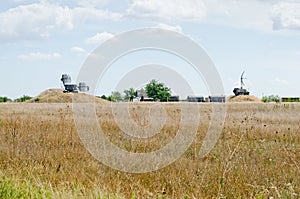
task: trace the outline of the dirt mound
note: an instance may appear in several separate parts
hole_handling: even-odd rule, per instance
[[[107,101],[94,96],[83,93],[63,93],[63,90],[59,89],[49,89],[45,91],[44,91],[34,98],[28,101],[30,103],[34,103],[32,102],[39,103],[72,103],[73,95],[75,98],[76,102],[94,102],[94,101],[98,103],[107,103]]]
[[[241,95],[239,96],[230,96],[227,98],[227,102],[261,102],[261,99],[251,95]]]

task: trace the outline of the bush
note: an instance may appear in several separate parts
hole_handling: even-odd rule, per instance
[[[280,96],[276,95],[272,95],[268,96],[263,96],[261,100],[266,103],[267,102],[274,102],[279,103],[280,101]]]
[[[40,98],[35,98],[34,100],[35,102],[39,102],[40,100]]]
[[[99,98],[104,99],[106,100],[108,98],[104,95],[103,95]]]

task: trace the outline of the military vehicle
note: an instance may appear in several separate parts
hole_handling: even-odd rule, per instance
[[[89,90],[89,86],[84,82],[80,82],[78,87],[77,84],[73,83],[71,83],[71,76],[70,76],[67,74],[63,74],[61,80],[62,81],[64,86],[64,91],[62,92],[67,93],[78,93],[79,91],[84,92],[90,91]]]
[[[78,93],[78,86],[75,84],[69,83],[65,83],[64,86],[65,88],[63,92],[66,93],[70,93],[68,92],[74,93]]]
[[[243,76],[245,72],[243,72],[240,79],[241,83],[241,87],[239,88],[234,88],[233,93],[236,95],[234,96],[244,95],[248,95],[251,93],[248,91],[244,88],[243,88],[245,85],[243,80],[245,79]]]

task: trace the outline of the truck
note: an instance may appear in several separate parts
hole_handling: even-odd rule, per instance
[[[240,88],[234,88],[233,93],[236,95],[234,96],[244,95],[248,95],[251,93],[248,91],[244,88],[242,87],[245,86],[244,81],[243,81],[245,78],[243,76],[245,72],[246,71],[244,71],[241,76],[240,81],[241,85]]]

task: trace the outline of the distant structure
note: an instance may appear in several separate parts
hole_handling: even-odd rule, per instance
[[[152,102],[155,100],[152,98],[141,96],[140,101],[141,102]]]
[[[168,100],[170,102],[179,102],[179,98],[180,100],[179,96],[170,96]]]
[[[65,86],[66,83],[71,83],[71,76],[70,76],[67,74],[63,74],[61,80]]]
[[[216,102],[225,103],[226,101],[226,96],[208,96],[208,102]]]
[[[71,80],[71,76],[67,74],[63,74],[61,80],[62,81],[64,86],[64,91],[62,92],[67,93],[78,93],[79,91],[81,92],[85,92],[89,91],[89,86],[84,82],[80,82],[78,87],[77,84],[73,83],[70,82],[72,82]]]
[[[205,102],[205,98],[201,96],[188,96],[187,99],[188,102]]]
[[[142,96],[144,98],[148,98],[147,94],[146,93],[145,89],[141,88],[142,89],[136,90],[136,97],[140,98],[141,100]]]
[[[234,88],[233,93],[236,95],[234,96],[244,95],[248,95],[251,93],[248,91],[244,88],[243,88],[245,85],[243,80],[245,79],[243,76],[245,72],[243,72],[240,79],[241,87],[239,88]]]
[[[148,97],[146,92],[144,88],[140,88],[142,89],[136,90],[136,97],[137,101],[143,102],[147,102],[148,101],[152,102],[155,100],[152,98]]]
[[[281,100],[281,102],[300,102],[300,97],[282,97]]]
[[[84,92],[88,92],[89,90],[89,86],[84,82],[80,82],[78,87],[79,91]]]

